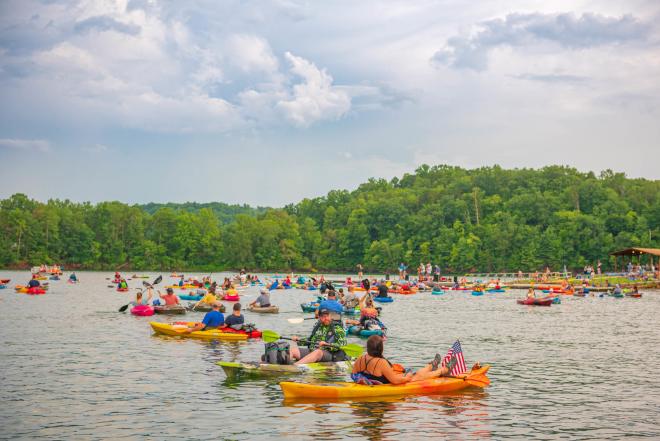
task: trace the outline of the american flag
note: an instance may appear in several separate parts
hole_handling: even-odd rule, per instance
[[[443,368],[449,360],[455,355],[457,362],[454,367],[450,373],[450,375],[456,376],[465,373],[467,370],[464,359],[463,354],[460,343],[458,340],[452,345],[447,354],[442,361]]]

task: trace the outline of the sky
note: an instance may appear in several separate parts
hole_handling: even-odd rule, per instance
[[[657,0],[483,1],[436,0],[348,1],[257,0],[113,1],[1,0],[0,15],[0,199],[19,192],[39,200],[54,198],[87,201],[119,200],[127,203],[211,201],[278,207],[336,189],[353,189],[371,177],[387,179],[414,171],[420,164],[447,164],[470,168],[497,165],[507,168],[566,164],[584,171],[612,169],[633,177],[660,178],[660,4]]]

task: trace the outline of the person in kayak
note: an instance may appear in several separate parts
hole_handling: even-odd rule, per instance
[[[133,306],[144,305],[148,305],[152,298],[152,294],[151,289],[147,290],[148,295],[146,299],[143,298],[143,294],[141,291],[136,294],[136,300],[129,303]]]
[[[622,294],[622,290],[620,285],[618,284],[616,284],[614,290],[613,289],[613,294]]]
[[[224,326],[224,316],[219,310],[220,305],[217,302],[212,305],[212,310],[206,313],[201,323],[196,323],[191,327],[183,331],[186,333],[190,333],[196,331],[202,331],[214,329],[217,329]]]
[[[178,305],[179,301],[178,296],[175,295],[173,289],[171,288],[167,288],[166,293],[166,295],[162,295],[158,290],[159,297],[165,302],[165,306],[174,305]]]
[[[37,288],[41,286],[40,282],[36,279],[37,276],[33,274],[31,280],[27,283],[28,288]]]
[[[227,316],[225,319],[223,327],[230,327],[236,330],[240,330],[244,324],[244,317],[241,313],[241,304],[237,302],[233,305],[233,309],[232,314]]]
[[[372,335],[367,341],[367,353],[359,357],[353,365],[351,377],[356,383],[373,385],[378,384],[402,384],[410,382],[419,381],[445,376],[449,374],[457,362],[456,358],[452,357],[447,363],[446,367],[441,367],[442,357],[437,353],[434,360],[416,372],[408,372],[400,365],[394,364],[383,357],[384,341],[382,336]]]
[[[380,283],[378,286],[378,293],[377,297],[382,298],[387,298],[388,296],[388,288],[386,284],[384,283]]]
[[[356,296],[354,292],[354,287],[349,285],[348,289],[348,293],[343,299],[341,302],[345,308],[349,309],[353,309],[358,306],[358,305],[360,301]]]
[[[126,280],[122,278],[118,284],[118,289],[128,289],[127,281]]]
[[[337,299],[336,292],[333,290],[329,290],[327,294],[327,299],[320,302],[317,310],[315,313],[316,317],[319,318],[319,312],[321,309],[325,309],[329,311],[333,320],[337,321],[341,320],[341,315],[343,312],[344,307]]]
[[[299,339],[296,335],[292,337],[293,343],[290,348],[290,354],[293,359],[297,361],[293,364],[304,364],[316,362],[333,362],[346,360],[348,357],[339,347],[347,344],[345,330],[340,322],[333,321],[330,310],[319,308],[319,320],[315,325],[307,342],[307,347],[301,347],[296,344]]]
[[[535,297],[535,293],[534,288],[530,287],[528,290],[527,294],[527,298],[530,299],[536,298]]]
[[[75,273],[71,273],[69,277],[69,281],[73,283],[77,282],[78,281],[77,277]]]
[[[360,319],[356,320],[346,319],[346,325],[355,325],[360,327],[363,329],[371,330],[380,328],[384,332],[388,331],[386,327],[378,318],[380,312],[376,309],[370,295],[365,295],[360,300]]]
[[[269,291],[266,289],[262,289],[260,290],[260,294],[259,296],[254,302],[250,303],[250,306],[267,307],[271,306],[270,301],[269,295]]]

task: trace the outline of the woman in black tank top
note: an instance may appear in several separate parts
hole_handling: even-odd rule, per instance
[[[360,374],[370,380],[379,382],[385,384],[402,384],[413,381],[418,381],[447,375],[451,370],[455,361],[454,359],[450,360],[447,367],[440,367],[441,357],[437,355],[433,362],[427,365],[415,373],[409,372],[404,372],[403,368],[399,365],[393,365],[390,361],[383,357],[383,337],[374,335],[367,340],[367,353],[359,357],[355,362],[353,366],[352,374]]]

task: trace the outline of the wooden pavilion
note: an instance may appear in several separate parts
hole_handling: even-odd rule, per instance
[[[617,268],[618,257],[621,256],[625,258],[626,256],[630,257],[631,262],[636,255],[637,261],[641,265],[641,260],[643,255],[647,255],[649,259],[649,262],[652,266],[654,262],[654,255],[660,262],[660,249],[654,248],[642,248],[632,247],[610,253],[610,255],[615,256],[615,272]]]

